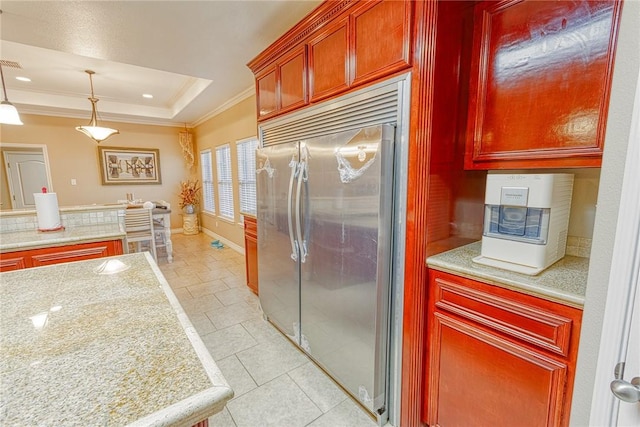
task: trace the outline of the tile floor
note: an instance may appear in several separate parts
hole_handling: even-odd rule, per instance
[[[364,411],[305,356],[263,318],[258,299],[246,286],[244,256],[229,248],[217,249],[210,247],[211,237],[202,233],[192,236],[172,235],[174,260],[170,265],[161,255],[158,260],[160,268],[225,377],[236,394],[223,411],[208,419],[210,427],[250,427],[267,426],[290,427],[373,427],[377,425]]]

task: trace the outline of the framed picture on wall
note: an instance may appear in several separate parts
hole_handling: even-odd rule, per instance
[[[98,147],[102,184],[107,185],[156,184],[161,184],[159,149],[147,149],[120,147]]]

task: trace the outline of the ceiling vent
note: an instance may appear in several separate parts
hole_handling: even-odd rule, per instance
[[[0,65],[2,65],[4,67],[19,69],[22,69],[22,67],[19,63],[14,61],[2,60],[0,58]]]

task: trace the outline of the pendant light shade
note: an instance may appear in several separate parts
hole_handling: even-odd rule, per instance
[[[89,99],[92,105],[92,109],[91,118],[89,124],[85,126],[78,126],[76,129],[99,143],[104,140],[115,134],[119,134],[118,130],[110,128],[98,126],[97,117],[97,105],[98,99],[94,95],[92,76],[95,72],[91,70],[84,70],[89,75],[91,90],[91,97]]]
[[[17,125],[23,125],[22,121],[21,121],[17,110],[15,106],[8,101],[5,84],[4,77],[2,69],[2,65],[0,61],[0,75],[2,82],[4,100],[0,102],[0,123],[4,124]]]

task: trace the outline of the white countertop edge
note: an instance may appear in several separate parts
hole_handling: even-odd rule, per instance
[[[20,250],[33,249],[38,249],[77,243],[91,243],[103,241],[117,240],[121,240],[125,238],[127,234],[121,230],[116,232],[106,232],[94,235],[90,237],[82,236],[71,236],[42,240],[17,242],[13,243],[0,243],[0,253],[6,253],[15,252]],[[0,237],[0,241],[2,241],[2,237]]]
[[[59,212],[62,213],[71,212],[94,211],[117,210],[124,210],[128,206],[125,204],[92,204],[90,205],[66,206],[59,206]],[[0,211],[0,217],[4,216],[8,217],[13,216],[36,215],[36,209],[17,209],[15,210],[4,210]]]
[[[182,426],[189,427],[208,418],[223,409],[227,400],[233,396],[232,390],[228,387],[212,387],[183,400],[137,420],[127,425],[129,427],[165,427]]]
[[[96,204],[86,205],[70,206],[66,206],[58,207],[61,213],[67,212],[90,211],[97,210],[101,211],[110,210],[122,210],[126,209],[127,205],[125,204],[121,204],[115,203],[117,204]]]
[[[197,332],[178,300],[166,279],[164,277],[160,269],[149,252],[144,252],[146,259],[157,278],[171,305],[175,311],[178,318],[185,332],[214,387],[194,396],[199,396],[204,393],[204,395],[198,398],[208,400],[212,396],[215,400],[210,401],[207,406],[203,407],[201,412],[206,414],[201,419],[195,420],[194,424],[212,415],[223,408],[227,401],[233,397],[234,393]],[[191,402],[191,397],[183,402],[190,407],[198,402]],[[157,412],[158,416],[164,413],[164,410]],[[212,391],[213,395],[209,396],[208,391]]]
[[[469,279],[482,281],[483,278],[485,283],[529,294],[535,296],[541,296],[549,300],[568,305],[573,307],[582,309],[585,301],[584,297],[580,297],[573,294],[560,291],[539,285],[528,285],[524,283],[512,281],[506,278],[501,278],[497,281],[496,277],[476,270],[471,271],[459,266],[452,268],[446,263],[441,263],[430,258],[428,261],[429,268],[465,277]]]

